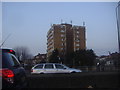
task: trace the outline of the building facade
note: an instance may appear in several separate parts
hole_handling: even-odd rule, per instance
[[[53,24],[49,30],[47,34],[47,57],[49,57],[52,53],[53,50],[57,49],[59,51],[59,55],[60,57],[64,57],[64,56],[69,54],[77,50],[82,49],[86,49],[86,42],[85,35],[86,37],[85,32],[85,26],[74,26],[71,24],[63,23],[61,24]]]

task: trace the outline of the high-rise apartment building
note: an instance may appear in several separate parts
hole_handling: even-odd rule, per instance
[[[61,23],[63,24],[53,24],[49,30],[47,34],[47,56],[49,57],[51,54],[53,50],[58,49],[59,53],[60,58],[61,57],[64,57],[66,55],[70,54],[70,53],[80,49],[86,49],[86,45],[85,32],[85,26],[74,26],[71,24]]]

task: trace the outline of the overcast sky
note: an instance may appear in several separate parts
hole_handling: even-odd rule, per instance
[[[109,51],[112,52],[118,52],[117,30],[116,21],[116,14],[115,9],[117,5],[117,2],[26,2],[28,3],[22,2],[3,2],[2,7],[2,40],[4,41],[6,37],[10,36],[9,37],[5,43],[4,46],[5,47],[13,48],[17,46],[25,46],[29,48],[31,53],[35,55],[38,53],[46,53],[47,45],[46,46],[47,40],[47,33],[49,29],[51,24],[60,24],[61,22],[61,18],[64,22],[69,23],[70,23],[71,19],[74,26],[75,25],[82,26],[84,21],[85,22],[86,30],[86,44],[87,49],[93,49],[97,55],[107,55]]]

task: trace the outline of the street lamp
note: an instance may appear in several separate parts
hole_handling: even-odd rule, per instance
[[[119,0],[118,5],[116,8],[116,15],[117,23],[118,35],[118,42],[119,52],[120,54],[120,2]]]

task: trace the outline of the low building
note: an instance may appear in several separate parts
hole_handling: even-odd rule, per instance
[[[46,54],[41,54],[39,53],[35,56],[34,57],[33,64],[46,63]]]

